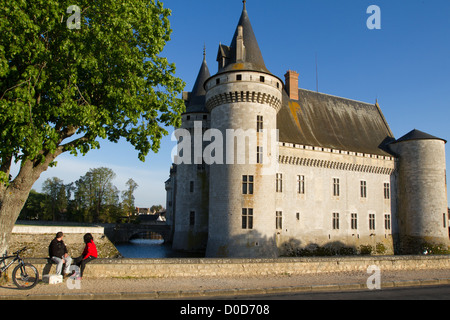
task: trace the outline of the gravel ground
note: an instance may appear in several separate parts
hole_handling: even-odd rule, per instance
[[[126,279],[118,278],[108,279],[90,279],[85,277],[80,283],[80,289],[69,289],[66,282],[61,284],[51,285],[40,282],[36,287],[30,290],[18,290],[11,281],[0,287],[0,298],[11,297],[23,298],[23,296],[55,295],[62,294],[66,295],[123,293],[148,293],[152,292],[214,290],[239,289],[260,289],[278,287],[288,287],[343,284],[365,284],[370,275],[363,272],[343,272],[315,275],[296,275],[253,277],[195,277]],[[450,279],[450,269],[440,270],[402,271],[394,272],[381,272],[381,282],[413,280]]]

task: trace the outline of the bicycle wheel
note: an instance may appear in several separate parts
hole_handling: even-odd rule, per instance
[[[38,282],[39,278],[39,274],[37,269],[31,264],[27,263],[23,263],[16,266],[12,273],[12,279],[14,283],[19,289],[23,290],[27,290],[33,288]]]

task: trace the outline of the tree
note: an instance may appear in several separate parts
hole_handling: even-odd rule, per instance
[[[0,4],[0,238],[0,253],[5,251],[15,222],[34,183],[47,168],[56,164],[55,159],[63,153],[85,154],[91,149],[100,147],[99,138],[117,142],[122,138],[132,144],[138,152],[139,159],[143,161],[150,150],[158,152],[161,137],[168,134],[163,126],[178,126],[184,107],[182,100],[176,97],[183,91],[184,83],[174,76],[175,66],[159,55],[172,34],[168,18],[171,12],[157,0],[102,0],[96,1],[78,0],[75,7],[70,0],[48,0],[42,1],[2,0]],[[20,164],[20,171],[16,177],[10,177],[11,165],[13,161]],[[72,20],[79,18],[73,29]]]
[[[128,189],[124,191],[122,191],[122,208],[127,217],[129,217],[135,213],[136,211],[135,204],[135,200],[134,193],[138,186],[138,185],[134,180],[130,178],[126,183]]]
[[[153,213],[153,212],[157,213],[162,211],[163,209],[164,211],[164,207],[161,205],[153,205],[150,209],[151,212]]]
[[[96,168],[90,170],[76,182],[75,200],[78,208],[82,213],[86,222],[111,222],[119,210],[119,191],[112,183],[112,181],[116,176],[112,169],[106,168]]]
[[[47,196],[44,194],[36,191],[32,189],[26,202],[20,214],[19,219],[28,220],[36,220],[40,219],[41,220],[46,218],[47,212],[47,206],[46,208],[47,200],[46,202]]]
[[[46,201],[48,210],[51,214],[52,221],[58,221],[65,212],[67,211],[68,201],[66,190],[66,188],[63,181],[56,177],[46,179],[44,182],[42,188],[47,197]]]

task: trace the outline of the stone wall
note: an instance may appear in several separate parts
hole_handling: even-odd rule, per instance
[[[380,268],[381,272],[399,270],[404,271],[413,270],[450,269],[450,256],[392,256],[376,257],[368,256],[366,257],[303,258],[255,259],[209,259],[205,258],[185,259],[97,259],[87,265],[84,275],[90,278],[158,278],[204,276],[225,276],[229,277],[250,276],[315,274],[337,272],[348,272],[353,271],[366,272],[369,266],[375,265]],[[47,263],[45,259],[29,259],[38,269],[41,275]],[[54,273],[54,265],[49,272]]]
[[[274,132],[276,128],[276,117],[281,104],[282,81],[269,74],[239,70],[235,72],[219,74],[211,78],[205,83],[207,107],[211,113],[211,127],[221,131],[225,148],[223,155],[224,164],[215,163],[210,166],[210,187],[208,243],[206,253],[206,257],[250,257],[257,258],[278,256],[274,237],[275,215],[275,164],[277,160]],[[243,194],[243,176],[253,177],[253,194]],[[265,132],[258,132],[258,117],[262,117]],[[258,164],[257,154],[261,157]]]
[[[119,252],[105,234],[103,227],[81,227],[57,226],[15,225],[9,247],[9,252],[11,253],[26,246],[28,250],[23,255],[23,257],[37,257],[41,258],[48,257],[48,247],[51,241],[54,239],[57,232],[61,231],[65,234],[63,239],[69,252],[72,257],[79,257],[83,251],[85,245],[83,241],[83,237],[85,233],[91,233],[94,239],[97,249],[100,258],[114,258],[119,256]]]
[[[405,254],[415,254],[422,251],[424,246],[431,244],[450,246],[448,230],[447,211],[448,202],[447,195],[445,148],[445,142],[439,139],[426,139],[422,140],[413,140],[397,142],[390,147],[399,154],[398,179],[399,188],[398,203],[399,210],[398,216],[401,252]]]
[[[394,158],[323,148],[302,146],[285,143],[280,143],[280,163],[278,172],[282,174],[282,192],[276,192],[276,210],[282,213],[282,222],[283,228],[277,231],[277,243],[283,255],[287,253],[282,251],[285,244],[299,248],[307,248],[316,246],[347,247],[357,250],[362,246],[370,245],[375,248],[379,244],[386,249],[382,254],[394,254],[393,238],[397,232],[395,204],[396,192],[396,183],[392,174],[395,165]],[[339,182],[339,195],[334,197],[333,182],[337,178]],[[303,192],[298,193],[298,176],[303,176]],[[366,192],[365,197],[361,197],[361,181],[366,182]],[[375,229],[371,229],[369,221],[370,214],[375,218]],[[385,199],[384,184],[389,184],[389,198]],[[386,229],[385,216],[390,216],[390,223]],[[334,228],[333,220],[335,214],[337,218],[338,227]],[[356,217],[357,228],[352,225],[352,217]],[[274,213],[272,225],[276,224]]]

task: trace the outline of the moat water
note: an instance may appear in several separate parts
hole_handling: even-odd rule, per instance
[[[120,253],[124,258],[182,258],[203,257],[199,254],[180,252],[172,250],[171,245],[165,244],[163,240],[153,239],[132,239],[129,243],[123,244],[117,244],[116,247]]]

